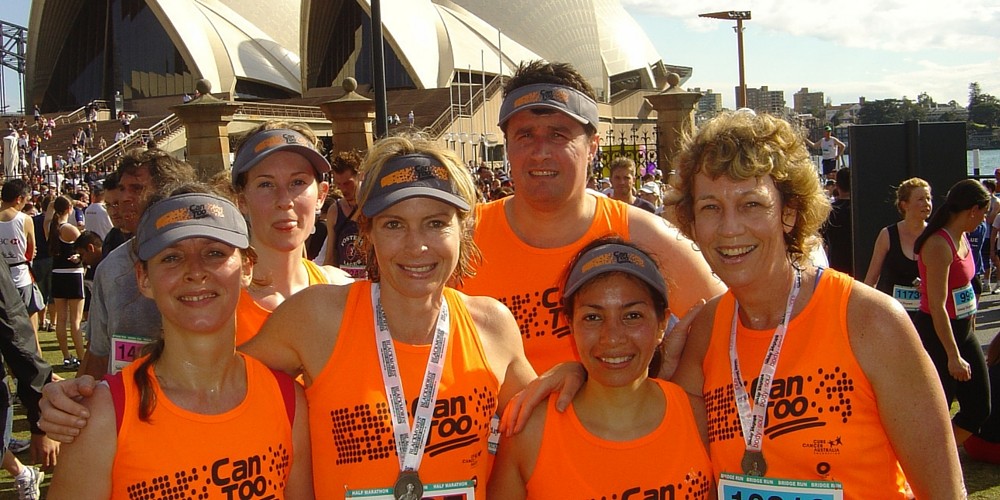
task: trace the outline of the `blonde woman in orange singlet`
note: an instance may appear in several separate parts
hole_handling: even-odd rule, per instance
[[[651,491],[656,498],[714,499],[712,467],[684,390],[675,384],[650,378],[648,372],[658,373],[659,358],[652,362],[667,322],[667,288],[654,260],[645,252],[619,238],[600,239],[585,246],[570,265],[563,287],[564,312],[571,327],[574,346],[589,377],[564,413],[555,410],[556,396],[550,397],[548,406],[537,406],[523,431],[501,441],[487,492],[491,498],[625,498],[632,494],[646,498]]]
[[[150,205],[140,222],[133,244],[139,263],[136,270],[140,291],[155,301],[163,318],[163,336],[147,346],[147,354],[106,380],[85,403],[92,418],[73,443],[62,447],[59,466],[47,496],[52,499],[127,499],[140,495],[184,498],[229,499],[252,493],[256,498],[313,499],[308,431],[308,413],[303,392],[286,374],[271,371],[260,362],[235,350],[236,307],[241,288],[249,283],[253,265],[246,224],[236,207],[226,199],[187,185],[172,195]]]

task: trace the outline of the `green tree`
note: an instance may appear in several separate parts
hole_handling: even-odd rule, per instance
[[[982,92],[978,82],[974,82],[969,84],[969,103],[968,107],[970,123],[982,125],[991,129],[1000,125],[1000,100],[989,94]]]
[[[860,124],[868,124],[899,123],[911,120],[923,120],[926,116],[926,109],[922,108],[919,104],[904,97],[902,100],[898,99],[887,99],[870,101],[866,101],[859,111],[858,120]]]

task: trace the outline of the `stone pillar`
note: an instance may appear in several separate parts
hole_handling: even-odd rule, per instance
[[[184,124],[187,141],[187,161],[193,165],[201,180],[208,180],[218,173],[230,170],[230,146],[228,124],[233,120],[233,114],[243,105],[213,97],[210,93],[211,87],[207,80],[199,80],[196,85],[199,96],[187,103],[169,108]]]
[[[673,161],[679,150],[681,137],[686,133],[693,133],[694,127],[695,105],[703,94],[684,91],[679,88],[679,76],[671,72],[666,78],[671,87],[660,93],[647,96],[648,100],[657,113],[657,164],[663,172],[665,188],[663,217],[676,224],[674,207],[680,198],[680,193],[673,187],[675,175]]]
[[[332,125],[333,143],[331,154],[336,154],[344,151],[357,150],[365,152],[371,148],[373,141],[373,125],[375,117],[375,102],[355,92],[358,84],[354,78],[347,77],[342,84],[346,94],[340,98],[318,104],[325,115]]]
[[[679,78],[676,74],[672,73],[666,77],[671,86],[661,93],[650,95],[646,97],[657,113],[657,162],[666,177],[668,171],[673,170],[673,160],[679,149],[680,141],[683,134],[693,132],[695,109],[695,105],[701,97],[700,93],[683,91],[678,86]]]

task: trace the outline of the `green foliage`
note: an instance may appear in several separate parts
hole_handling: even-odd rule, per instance
[[[858,124],[871,124],[900,123],[912,120],[923,120],[926,116],[926,109],[919,104],[905,97],[901,99],[888,99],[867,101],[862,105],[858,115]]]
[[[1000,100],[993,96],[982,92],[977,81],[969,84],[969,103],[968,107],[969,115],[969,122],[983,125],[989,128],[1000,126]]]

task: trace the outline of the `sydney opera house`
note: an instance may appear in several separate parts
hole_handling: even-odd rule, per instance
[[[43,111],[73,109],[98,98],[111,102],[116,93],[122,97],[127,110],[131,102],[193,93],[197,79],[210,80],[213,92],[238,101],[293,101],[327,93],[347,77],[354,77],[364,90],[372,84],[371,0],[58,0],[33,0],[27,32],[46,35],[29,37],[26,82],[27,102],[40,104]],[[481,97],[484,104],[469,114],[494,112],[488,120],[468,115],[469,130],[493,131],[498,104],[492,102],[499,85],[489,86],[497,77],[510,76],[520,61],[535,59],[570,62],[588,78],[602,102],[602,120],[611,124],[648,120],[641,95],[665,89],[668,72],[677,73],[684,82],[692,69],[666,65],[642,29],[617,0],[381,0],[381,16],[384,36],[385,76],[391,114],[394,101],[412,99],[413,93],[432,92],[444,115],[457,104]],[[439,116],[419,116],[417,125],[429,124]],[[438,114],[437,108],[430,107],[420,113]]]

